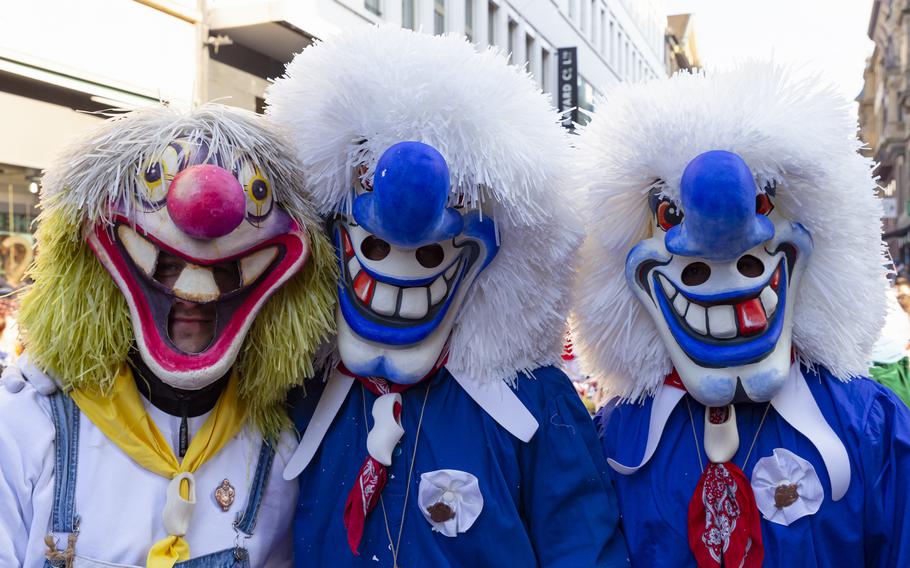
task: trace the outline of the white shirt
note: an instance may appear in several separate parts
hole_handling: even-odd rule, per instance
[[[197,502],[186,538],[193,558],[242,545],[248,550],[251,566],[281,567],[291,565],[291,526],[298,493],[297,483],[283,480],[281,474],[296,443],[288,432],[280,440],[252,537],[246,540],[231,526],[239,513],[244,510],[261,448],[261,437],[246,426],[237,436],[195,472]],[[84,416],[80,415],[80,425],[75,508],[82,521],[75,549],[77,556],[124,566],[144,566],[149,548],[155,542],[167,536],[161,520],[168,480],[139,467]],[[27,385],[18,394],[0,387],[0,566],[42,567],[47,549],[44,539],[50,530],[54,493],[54,432],[49,399]],[[176,447],[180,420],[148,405],[149,414],[165,438]],[[235,490],[235,500],[227,513],[215,502],[214,491],[227,478]],[[188,419],[189,439],[202,426],[206,416]],[[66,535],[58,536],[60,550],[66,547]]]

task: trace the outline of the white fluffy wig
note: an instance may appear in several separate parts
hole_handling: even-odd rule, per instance
[[[670,78],[642,84],[624,84],[613,90],[581,137],[580,159],[586,200],[588,239],[582,248],[575,308],[579,351],[589,372],[603,378],[613,394],[635,400],[653,394],[673,366],[655,325],[628,286],[624,274],[626,256],[634,245],[650,236],[652,220],[647,197],[656,180],[663,180],[663,194],[678,199],[681,175],[691,159],[709,150],[727,150],[742,157],[756,176],[757,188],[771,181],[776,183],[775,207],[784,217],[802,224],[814,239],[814,250],[795,302],[793,337],[799,359],[808,365],[822,364],[841,380],[867,373],[866,355],[879,334],[885,316],[885,259],[881,236],[881,203],[876,196],[871,160],[860,156],[854,113],[849,102],[815,77],[804,76],[771,64],[752,62],[722,73],[680,73]]]
[[[453,331],[448,368],[478,380],[513,379],[519,373],[557,361],[561,349],[576,250],[581,240],[581,225],[569,205],[572,150],[557,113],[526,72],[508,64],[505,55],[491,48],[480,52],[462,37],[426,35],[398,29],[374,27],[340,35],[305,49],[288,65],[286,75],[276,81],[267,94],[268,113],[278,122],[291,128],[306,182],[321,212],[326,215],[350,209],[352,174],[355,166],[368,163],[370,177],[380,155],[399,141],[419,141],[435,147],[447,161],[451,176],[451,202],[463,200],[465,207],[480,207],[495,220],[502,249],[478,278],[464,304]]]

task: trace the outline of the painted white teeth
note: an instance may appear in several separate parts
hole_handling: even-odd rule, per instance
[[[190,301],[198,303],[206,302],[216,300],[220,296],[220,292],[211,270],[211,269],[190,264],[187,264],[180,274],[173,287],[173,293],[178,297]]]
[[[761,302],[767,316],[771,316],[775,311],[778,301],[778,295],[768,286],[763,289],[760,295]]]
[[[684,298],[683,294],[678,294],[673,303],[674,308],[679,316],[685,316],[686,310],[688,306],[689,302]]]
[[[119,225],[117,229],[119,238],[134,264],[148,276],[151,276],[154,272],[158,256],[158,250],[156,246],[141,236],[130,227],[126,225]]]
[[[274,260],[277,256],[278,252],[277,248],[273,247],[260,250],[243,258],[239,262],[239,266],[243,285],[246,286],[257,280]]]
[[[394,286],[380,282],[376,282],[376,286],[373,295],[371,306],[372,310],[381,315],[390,316],[395,313],[399,289]]]
[[[360,271],[361,265],[356,257],[352,257],[348,262],[347,267],[352,281],[357,275]]]
[[[703,335],[707,334],[706,315],[706,311],[704,307],[694,303],[689,306],[686,315],[686,321],[690,328]]]
[[[445,296],[447,290],[447,286],[443,278],[441,277],[436,279],[430,287],[430,302],[434,305],[441,301]]]
[[[725,339],[735,337],[737,333],[734,308],[730,305],[716,305],[708,308],[707,313],[707,317],[710,335],[717,338]]]
[[[459,266],[460,266],[461,261],[460,260],[456,262],[445,272],[445,276],[446,280],[451,280]]]
[[[401,305],[399,311],[399,316],[403,318],[412,319],[418,319],[423,317],[427,314],[428,306],[426,288],[421,287],[415,288],[406,288],[402,290]]]
[[[661,285],[667,298],[672,299],[676,293],[676,290],[666,277],[658,273],[658,278]]]

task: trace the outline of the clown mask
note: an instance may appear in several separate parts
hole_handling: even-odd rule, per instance
[[[626,280],[656,324],[676,370],[690,395],[706,406],[721,406],[740,400],[769,401],[780,389],[790,369],[793,307],[804,269],[813,249],[811,236],[801,225],[788,221],[774,209],[775,184],[770,183],[760,190],[749,167],[738,155],[724,151],[709,151],[694,158],[683,171],[678,202],[664,195],[659,182],[649,195],[653,222],[653,236],[635,245],[626,259]]]
[[[379,159],[371,180],[365,167],[358,168],[354,176],[352,213],[338,217],[330,224],[340,264],[338,323],[338,350],[343,363],[349,370],[363,376],[380,376],[397,383],[408,384],[419,381],[442,362],[448,340],[459,311],[472,284],[498,251],[493,220],[477,210],[466,212],[450,205],[450,175],[445,159],[435,148],[419,142],[401,142],[387,149]]]
[[[127,299],[139,353],[148,367],[167,384],[180,389],[200,389],[224,375],[232,365],[254,318],[268,297],[306,264],[310,246],[306,233],[273,198],[272,182],[264,176],[253,156],[237,151],[233,156],[210,152],[206,140],[182,138],[173,140],[140,167],[135,182],[137,191],[114,206],[111,222],[86,226],[86,240]]]

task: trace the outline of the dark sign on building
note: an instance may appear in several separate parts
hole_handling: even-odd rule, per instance
[[[574,46],[569,48],[559,48],[557,52],[558,66],[558,110],[564,113],[565,118],[563,122],[563,126],[570,129],[574,129],[574,125],[578,120],[578,83],[577,50]]]

